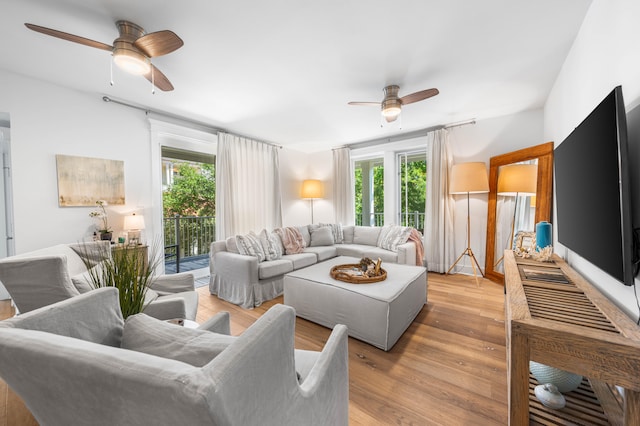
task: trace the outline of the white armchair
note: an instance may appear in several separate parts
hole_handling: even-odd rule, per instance
[[[87,280],[87,267],[82,257],[89,256],[91,262],[97,263],[99,253],[109,252],[109,241],[104,241],[58,245],[14,256],[0,260],[0,280],[9,293],[20,313],[25,313],[35,309],[77,296],[92,289]],[[156,277],[151,285],[152,290],[147,295],[148,304],[144,312],[158,319],[182,318],[195,320],[198,306],[198,295],[195,291],[195,278],[190,272]]]
[[[339,325],[335,327],[322,352],[294,351],[295,312],[291,307],[275,305],[209,362],[199,367],[176,360],[120,348],[124,333],[116,288],[104,288],[0,322],[0,375],[25,402],[38,422],[43,425],[83,424],[102,425],[173,425],[177,424],[254,425],[348,425],[348,368],[346,327]],[[209,329],[229,328],[223,314],[208,323]]]

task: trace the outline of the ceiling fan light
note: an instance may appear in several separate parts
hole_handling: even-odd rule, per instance
[[[400,114],[401,110],[401,102],[396,98],[390,98],[392,99],[387,99],[382,102],[382,114],[388,122],[394,121]]]
[[[125,47],[116,47],[113,51],[114,62],[118,67],[131,74],[138,75],[144,75],[150,72],[151,67],[149,58],[148,58],[139,52]]]
[[[399,107],[398,107],[392,106],[394,107],[389,107],[382,110],[382,114],[387,118],[396,117],[400,114],[401,110]]]

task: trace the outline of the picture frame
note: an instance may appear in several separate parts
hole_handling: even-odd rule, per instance
[[[536,236],[535,232],[531,232],[519,231],[515,237],[515,254],[519,256],[527,255],[536,249]]]

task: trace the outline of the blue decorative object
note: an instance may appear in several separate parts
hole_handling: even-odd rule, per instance
[[[546,221],[542,221],[536,224],[536,245],[538,251],[548,246],[552,246],[552,225]]]

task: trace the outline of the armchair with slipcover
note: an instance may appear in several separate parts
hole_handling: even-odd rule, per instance
[[[98,241],[72,244],[61,244],[13,256],[0,260],[0,280],[9,293],[19,312],[23,313],[73,297],[92,290],[88,273],[87,264],[94,267],[99,267],[99,256],[110,255],[109,241]],[[145,299],[146,306],[144,313],[162,320],[176,318],[195,320],[198,306],[198,295],[195,289],[195,278],[190,272],[155,277]]]
[[[143,314],[133,315],[124,322],[119,308],[117,288],[103,288],[0,322],[0,376],[23,400],[41,425],[89,424],[94,425],[171,425],[182,424],[205,425],[346,425],[348,421],[348,371],[346,326],[335,326],[322,352],[294,350],[295,312],[291,307],[275,305],[237,338],[200,330],[191,330],[154,319]],[[179,339],[183,332],[190,335],[183,341],[196,346],[193,353],[179,353],[182,346],[159,340],[163,335],[174,335]],[[207,330],[228,331],[228,316],[220,314],[206,325]],[[212,360],[192,361],[209,348],[202,343],[214,338],[216,351]],[[163,357],[164,346],[172,346]],[[144,326],[129,333],[138,323]],[[141,351],[123,349],[138,346]]]

